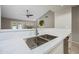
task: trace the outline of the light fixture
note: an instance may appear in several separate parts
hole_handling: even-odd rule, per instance
[[[29,10],[26,10],[27,14],[25,15],[29,18],[31,16],[33,16],[33,14],[30,14]]]

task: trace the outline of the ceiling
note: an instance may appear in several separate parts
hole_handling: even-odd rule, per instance
[[[27,19],[28,20],[27,16],[26,18],[26,11],[27,9],[31,12],[30,13],[34,14],[34,16],[29,18],[31,19],[34,20],[32,19],[37,19],[50,10],[54,12],[56,12],[62,10],[66,8],[70,8],[74,6],[69,5],[71,6],[67,5],[3,5],[5,6],[1,6],[1,13],[2,17],[12,18],[16,19],[25,20]]]

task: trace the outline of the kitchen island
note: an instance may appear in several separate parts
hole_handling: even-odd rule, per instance
[[[49,53],[58,54],[63,54],[67,52],[64,52],[64,46],[68,47],[66,46],[68,45],[64,45],[65,40],[66,38],[66,42],[71,32],[70,29],[65,29],[51,28],[38,28],[39,35],[42,35],[47,34],[56,36],[58,37],[54,39],[44,44],[43,44],[36,48],[32,49],[31,50],[25,42],[24,39],[30,38],[31,37],[35,37],[35,29],[28,29],[14,30],[0,30],[0,54],[51,54]]]

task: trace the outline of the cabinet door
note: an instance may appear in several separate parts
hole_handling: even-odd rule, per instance
[[[52,49],[47,53],[52,54],[64,54],[63,44],[63,40],[62,42],[58,44],[55,48]]]

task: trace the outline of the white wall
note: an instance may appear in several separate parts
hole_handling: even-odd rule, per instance
[[[0,30],[1,28],[1,5],[0,7]]]
[[[54,16],[54,12],[52,12],[51,10],[49,11],[38,20],[44,20],[44,26],[41,28],[54,28],[55,27],[55,23],[54,19],[55,21]],[[39,22],[37,23],[39,24]],[[47,16],[47,17],[46,18],[46,16]],[[39,27],[40,27],[41,26],[39,26]]]
[[[77,7],[73,7],[72,10],[72,40],[79,43],[79,6]]]
[[[58,28],[66,28],[71,29],[71,21],[72,23],[71,18],[71,8],[69,7],[62,9],[56,12],[55,13],[55,27]]]

